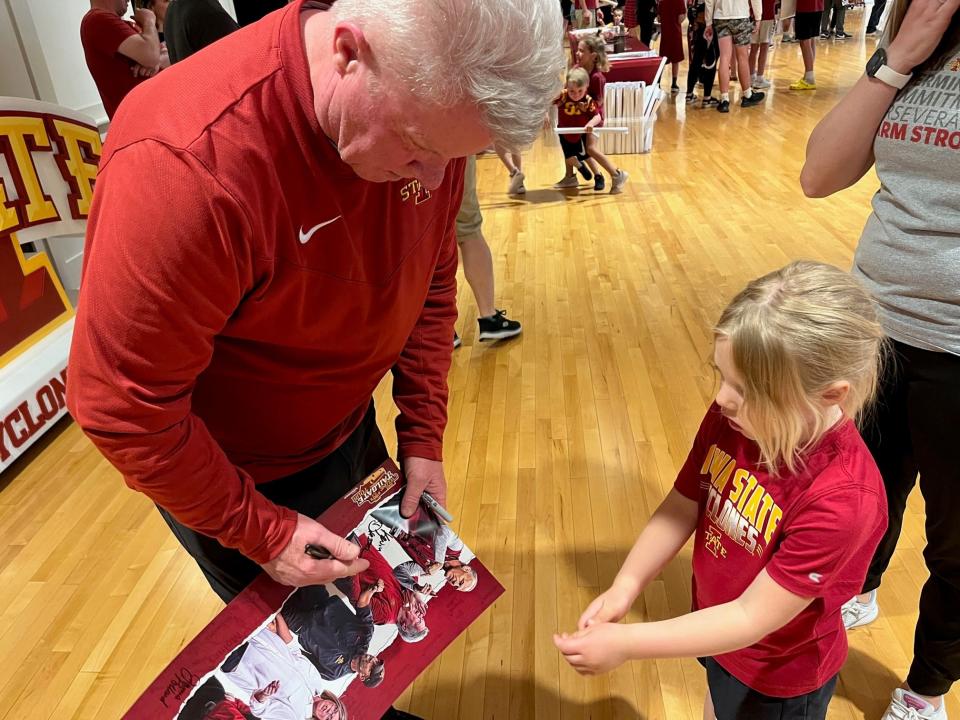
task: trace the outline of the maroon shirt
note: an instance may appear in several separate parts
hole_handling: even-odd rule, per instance
[[[797,0],[796,11],[798,13],[822,12],[824,8],[824,0]]]
[[[134,77],[132,73],[133,61],[118,52],[119,47],[123,41],[139,32],[134,24],[124,20],[115,13],[99,9],[91,9],[84,16],[81,23],[80,34],[88,69],[96,85],[108,117],[112,119],[120,103],[129,92],[145,78]]]
[[[759,447],[731,426],[714,403],[706,415],[674,487],[683,495],[700,503],[700,516],[695,538],[693,561],[693,596],[695,609],[715,606],[737,599],[763,569],[782,587],[798,596],[815,598],[796,618],[750,647],[715,657],[718,663],[750,688],[774,697],[793,697],[820,688],[839,671],[847,656],[847,640],[840,612],[841,605],[861,590],[868,566],[887,525],[886,495],[879,471],[852,421],[842,420],[805,456],[805,468],[795,474],[771,475],[758,465]]]
[[[441,460],[455,307],[457,258],[454,224],[462,192],[464,160],[451,161],[439,189],[429,191],[413,180],[372,184],[357,177],[318,126],[300,27],[300,4],[296,2],[167,69],[129,95],[114,120],[103,155],[88,223],[82,287],[69,366],[68,401],[72,415],[130,485],[170,511],[179,521],[262,563],[276,556],[288,542],[297,521],[294,511],[277,507],[258,492],[255,485],[306,469],[334,451],[358,426],[382,377],[393,370],[400,455]]]
[[[571,100],[568,95],[568,91],[564,89],[560,97],[554,102],[558,107],[558,128],[583,128],[599,113],[596,104],[590,95],[586,95],[578,101]],[[562,135],[569,142],[577,142],[585,137],[580,134]]]

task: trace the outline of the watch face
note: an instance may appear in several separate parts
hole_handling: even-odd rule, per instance
[[[886,64],[887,57],[884,49],[879,47],[869,60],[866,67],[867,73],[869,76],[873,77],[879,68]]]

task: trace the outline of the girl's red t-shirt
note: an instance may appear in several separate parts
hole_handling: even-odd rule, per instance
[[[843,419],[806,455],[804,468],[795,474],[770,475],[759,463],[759,446],[735,429],[714,403],[706,415],[674,487],[683,495],[700,503],[693,558],[693,605],[696,610],[736,600],[763,569],[785,590],[814,600],[793,620],[752,646],[715,657],[718,663],[750,688],[774,697],[792,697],[819,689],[839,671],[847,656],[847,641],[839,607],[861,590],[871,558],[887,527],[887,504],[880,472],[852,421]]]

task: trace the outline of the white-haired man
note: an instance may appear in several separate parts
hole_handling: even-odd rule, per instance
[[[173,66],[129,94],[110,128],[88,225],[84,272],[70,363],[69,404],[73,416],[131,487],[149,496],[222,599],[234,597],[262,568],[281,583],[298,586],[322,583],[363,570],[357,548],[313,520],[388,455],[373,415],[371,393],[386,372],[393,371],[400,459],[409,482],[401,509],[411,515],[426,488],[443,504],[446,485],[441,459],[455,302],[457,256],[454,221],[459,205],[465,157],[492,143],[519,148],[535,139],[564,68],[557,0],[438,0],[427,5],[400,0],[339,0],[334,6],[299,0]],[[335,559],[315,560],[303,553],[306,543],[326,547]]]

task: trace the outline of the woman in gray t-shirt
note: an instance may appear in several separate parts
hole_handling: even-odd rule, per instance
[[[888,494],[889,528],[876,553],[861,594],[842,608],[847,629],[872,622],[878,615],[876,591],[897,544],[907,498],[918,476],[926,506],[927,545],[924,555],[930,576],[921,593],[913,661],[905,684],[896,690],[884,719],[907,717],[946,719],[943,697],[960,676],[960,467],[955,451],[960,423],[960,101],[960,0],[900,0],[888,23],[889,44],[868,63],[868,72],[812,132],[800,181],[807,196],[824,197],[854,184],[875,164],[881,184],[856,252],[853,272],[876,297],[886,331],[893,341],[895,366],[887,373],[875,416],[862,433],[882,473]]]

